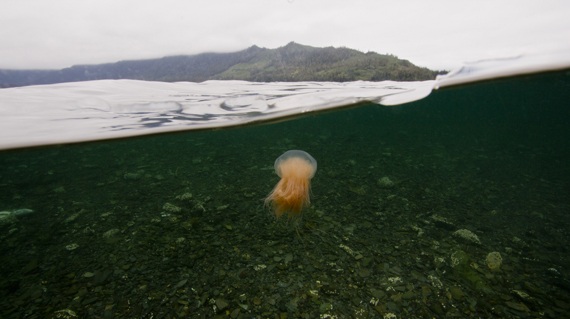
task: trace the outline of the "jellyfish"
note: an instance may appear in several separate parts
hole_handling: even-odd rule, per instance
[[[285,214],[290,218],[295,218],[299,216],[304,208],[310,204],[310,183],[317,170],[317,161],[309,154],[301,150],[289,150],[277,158],[274,165],[276,174],[281,178],[269,195],[265,199],[265,205],[272,205],[274,217],[279,218]]]

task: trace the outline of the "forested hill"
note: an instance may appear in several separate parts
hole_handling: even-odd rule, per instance
[[[437,72],[424,68],[417,67],[407,60],[402,60],[392,55],[385,55],[372,52],[365,53],[347,48],[316,48],[291,42],[285,46],[275,49],[268,49],[254,46],[241,51],[229,53],[204,53],[195,55],[173,56],[156,59],[124,61],[113,63],[93,65],[79,65],[59,70],[0,70],[0,87],[11,87],[31,85],[106,79],[127,79],[174,82],[179,81],[201,82],[207,80],[241,80],[261,82],[282,81],[354,81],[358,80],[379,81],[385,80],[410,81],[434,79]]]

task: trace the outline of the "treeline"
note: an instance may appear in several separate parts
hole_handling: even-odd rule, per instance
[[[316,48],[292,42],[283,47],[275,49],[269,49],[253,46],[245,50],[229,53],[206,53],[194,55],[165,57],[158,59],[124,61],[113,63],[93,65],[80,65],[58,70],[0,70],[0,87],[7,87],[107,79],[126,79],[173,82],[182,81],[200,82],[208,80],[239,80],[263,82],[282,81],[331,81],[340,82],[361,80],[368,81],[394,80],[399,81],[412,81],[434,79],[439,72],[416,66],[406,60],[402,60],[392,55],[384,55],[372,52],[365,53],[347,48]]]
[[[416,66],[406,60],[402,60],[392,55],[383,55],[372,52],[364,53],[348,48],[317,48],[290,43],[286,46],[272,51],[266,49],[258,54],[249,62],[237,64],[215,77],[217,79],[236,79],[265,82],[276,81],[334,81],[338,82],[362,80],[369,81],[393,80],[398,81],[410,81],[434,79],[438,72]]]

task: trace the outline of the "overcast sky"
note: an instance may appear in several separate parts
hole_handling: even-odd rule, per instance
[[[225,52],[241,50],[253,45],[269,48],[284,46],[290,41],[313,46],[343,46],[360,50],[392,54],[418,65],[436,69],[452,69],[467,61],[545,51],[570,50],[570,0],[483,0],[471,1],[449,0],[395,0],[391,1],[371,0],[148,0],[1,0],[0,5],[0,68],[63,68],[78,64],[90,64],[182,54],[194,54],[207,51]]]

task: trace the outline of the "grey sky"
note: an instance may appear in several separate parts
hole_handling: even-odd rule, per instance
[[[133,59],[152,58],[178,54],[193,54],[208,51],[235,51],[254,45],[270,48],[282,46],[291,41],[314,46],[344,46],[360,50],[394,54],[415,64],[435,69],[452,69],[468,61],[546,51],[570,50],[570,0],[487,0],[469,1],[447,0],[396,0],[392,1],[372,0],[185,0],[3,0],[0,4],[0,68],[62,68],[77,64],[91,64]]]

